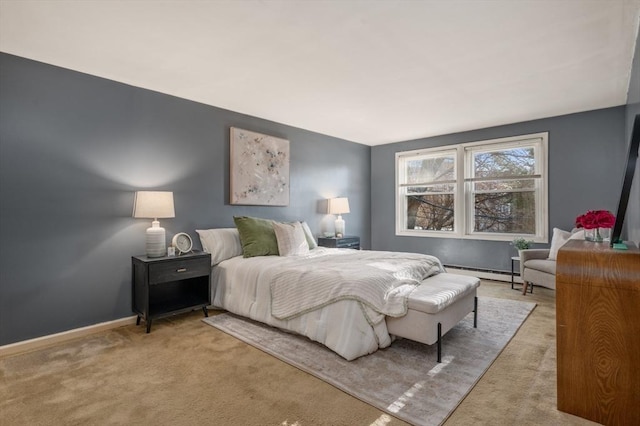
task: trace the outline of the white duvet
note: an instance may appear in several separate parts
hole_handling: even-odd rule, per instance
[[[348,360],[375,352],[379,348],[387,347],[391,342],[384,317],[386,306],[390,306],[395,317],[406,313],[406,297],[425,278],[443,270],[439,261],[432,256],[408,253],[377,252],[342,249],[332,249],[319,247],[303,257],[262,256],[245,259],[240,256],[223,261],[212,269],[212,305],[242,316],[303,335],[323,344]],[[364,296],[347,294],[344,289],[351,281],[348,276],[354,275],[353,283],[364,277],[372,279],[376,274],[388,281],[387,288],[370,303],[371,295]],[[312,298],[308,297],[310,287],[304,277],[313,278],[313,271],[323,271],[318,276],[323,276],[325,282],[327,274],[339,272],[334,287],[329,289],[329,295],[315,294]],[[274,317],[272,293],[276,296],[276,309],[284,296],[290,315],[283,319]],[[289,279],[282,285],[283,271],[290,271],[295,279]],[[375,299],[379,299],[385,307],[376,306]],[[303,292],[293,295],[298,285]],[[339,297],[334,297],[337,293],[342,292]]]

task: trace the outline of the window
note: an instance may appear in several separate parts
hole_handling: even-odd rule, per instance
[[[511,240],[516,236],[522,236],[538,242],[547,242],[548,229],[547,210],[547,147],[548,133],[537,134],[406,152],[396,153],[397,210],[396,235],[429,236],[500,240]]]

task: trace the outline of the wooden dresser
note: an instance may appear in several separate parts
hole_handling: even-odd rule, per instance
[[[607,243],[598,243],[576,240],[571,240],[560,249],[557,260],[556,284],[557,378],[558,409],[606,425],[640,425],[640,251],[630,243],[627,250],[612,250]]]

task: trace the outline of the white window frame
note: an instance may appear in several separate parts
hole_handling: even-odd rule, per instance
[[[436,147],[402,152],[396,152],[395,157],[396,174],[395,179],[396,203],[396,235],[403,236],[449,238],[483,240],[510,241],[517,237],[522,237],[540,243],[548,243],[548,132],[538,133],[518,136]],[[526,234],[477,232],[473,230],[474,218],[474,203],[470,185],[475,179],[471,177],[473,165],[473,152],[499,150],[533,145],[536,159],[535,174],[536,234]],[[404,168],[399,166],[407,160],[422,155],[440,155],[448,152],[455,153],[455,165],[456,175],[454,209],[454,231],[439,231],[406,229],[406,198],[403,188],[407,186],[404,182]]]

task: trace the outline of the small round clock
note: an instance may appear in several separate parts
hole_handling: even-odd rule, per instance
[[[172,245],[178,250],[178,254],[182,254],[187,253],[191,251],[193,245],[191,237],[186,233],[182,232],[174,235],[172,239]]]

